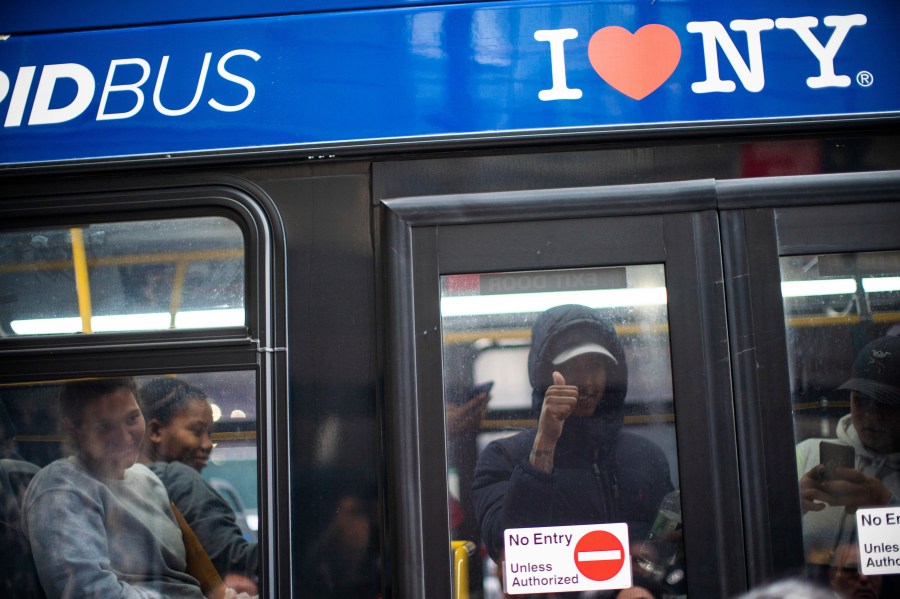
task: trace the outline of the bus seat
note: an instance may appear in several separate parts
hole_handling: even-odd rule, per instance
[[[30,480],[39,469],[36,465],[19,460],[4,459],[0,461],[0,596],[9,597],[21,597],[25,599],[44,599],[45,595],[39,581],[28,541],[24,534],[21,519],[21,501]]]
[[[36,464],[22,460],[5,458],[0,460],[0,467],[7,475],[19,507],[21,506],[25,492],[31,480],[40,469]]]
[[[472,541],[459,540],[457,541],[451,541],[451,549],[453,553],[453,599],[469,599],[469,562],[470,556],[474,554],[476,547]]]

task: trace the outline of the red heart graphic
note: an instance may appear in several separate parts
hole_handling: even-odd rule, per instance
[[[680,61],[681,47],[678,37],[672,29],[658,24],[652,24],[642,27],[633,34],[623,28],[615,26],[605,27],[594,33],[589,42],[588,53],[590,63],[599,76],[615,89],[636,100],[641,100],[662,85],[674,71]]]

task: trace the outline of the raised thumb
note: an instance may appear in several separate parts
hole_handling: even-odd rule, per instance
[[[553,384],[557,386],[562,386],[566,385],[565,379],[561,373],[557,371],[552,372]]]

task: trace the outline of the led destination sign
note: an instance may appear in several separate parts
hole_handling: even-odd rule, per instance
[[[9,37],[0,43],[0,164],[285,147],[316,148],[461,136],[530,135],[540,131],[597,131],[710,123],[900,115],[900,86],[893,61],[900,53],[900,16],[890,3],[875,0],[732,3],[710,2],[597,2],[497,2],[326,13]]]

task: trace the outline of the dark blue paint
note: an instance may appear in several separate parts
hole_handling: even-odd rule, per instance
[[[278,146],[314,146],[345,141],[568,128],[584,128],[900,112],[900,85],[894,60],[900,55],[900,14],[888,1],[835,2],[828,1],[732,3],[655,1],[631,2],[488,3],[320,14],[15,37],[0,43],[0,68],[13,88],[19,66],[38,65],[22,125],[0,129],[0,164]],[[793,30],[762,31],[766,87],[756,94],[745,90],[719,50],[721,77],[738,83],[735,93],[692,93],[690,84],[706,78],[701,37],[684,29],[689,21],[720,21],[726,26],[734,19],[815,16],[820,22],[814,32],[823,44],[833,31],[821,23],[826,15],[866,14],[868,24],[851,29],[835,60],[835,72],[853,77],[863,69],[875,75],[872,87],[810,90],[805,78],[819,74],[818,63]],[[613,89],[594,72],[586,55],[589,38],[599,28],[616,24],[633,32],[649,23],[665,24],[676,32],[682,47],[682,59],[668,82],[639,102]],[[97,87],[90,105],[79,117],[59,124],[27,125],[42,65],[77,62],[91,70]],[[140,112],[129,119],[96,121],[101,93],[112,59],[145,59],[154,70],[142,89],[146,100]],[[576,28],[580,36],[565,43],[568,87],[584,91],[581,100],[539,101],[537,92],[551,87],[550,44],[533,39],[536,29]],[[183,116],[163,116],[152,107],[152,94],[162,56],[171,56],[162,91],[163,103],[171,108],[183,107],[192,98],[205,52],[213,55],[203,99],[194,110]],[[249,107],[237,112],[218,112],[206,104],[211,97],[225,104],[238,104],[247,91],[215,75],[217,59],[235,48],[259,53],[259,62],[239,55],[228,62],[229,72],[252,81],[257,94]],[[63,79],[50,107],[65,106],[75,94],[72,81]],[[135,102],[129,92],[111,93],[108,112],[122,111]],[[731,31],[732,38],[746,61],[746,35]],[[13,89],[0,102],[0,123],[7,116]],[[121,68],[114,83],[126,81],[140,70]]]

